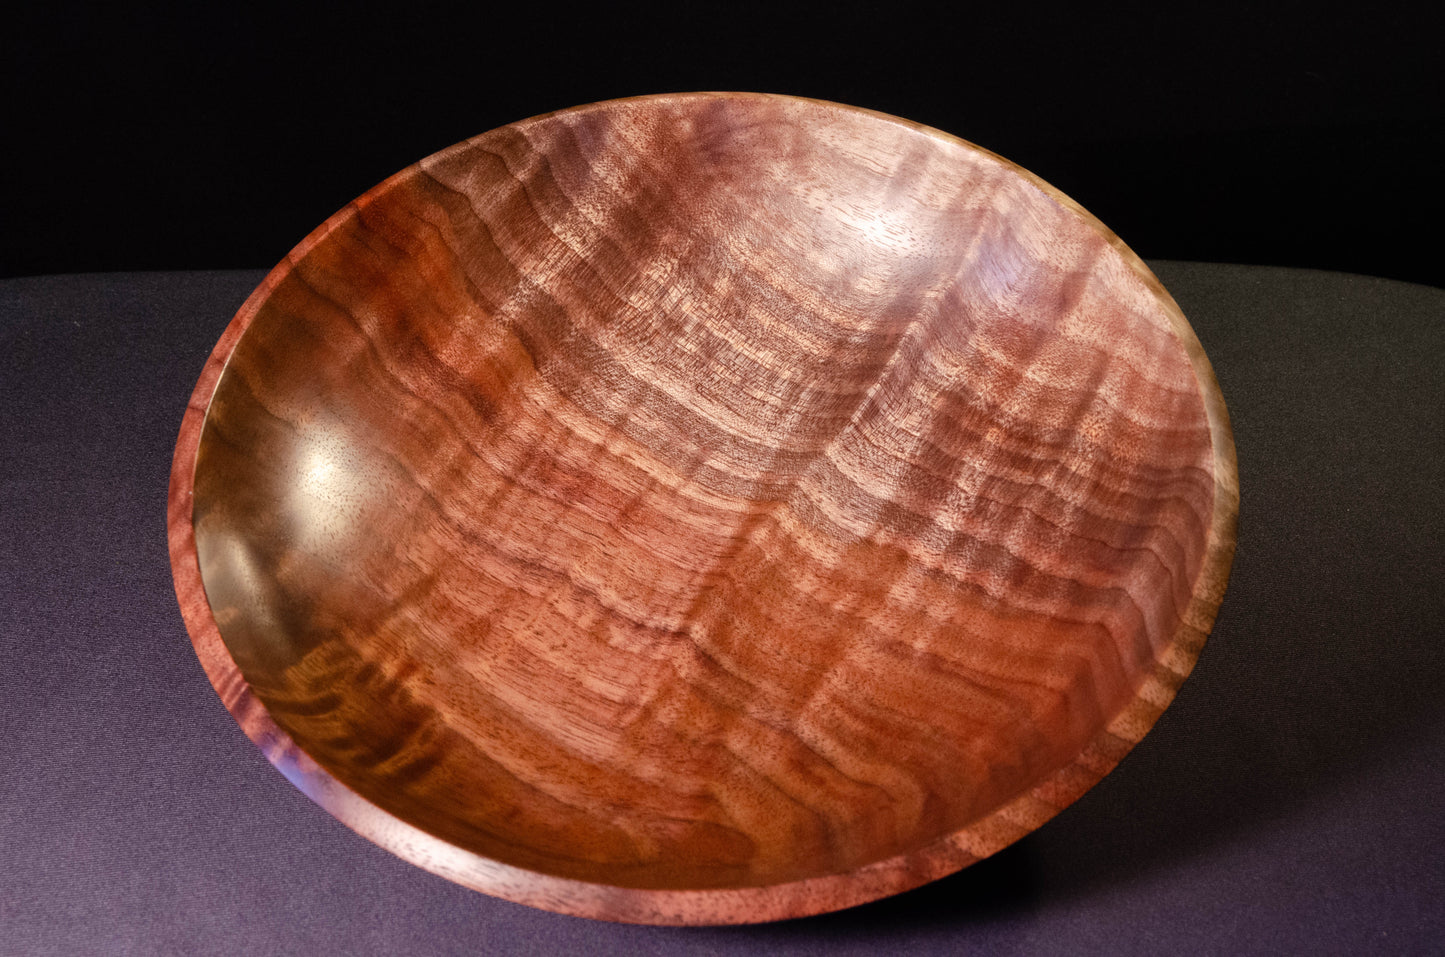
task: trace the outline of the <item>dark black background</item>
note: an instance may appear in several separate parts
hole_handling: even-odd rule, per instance
[[[269,266],[338,207],[409,163],[469,136],[529,115],[616,96],[699,89],[761,90],[829,99],[889,112],[955,133],[1020,163],[1075,197],[1146,257],[1319,267],[1442,285],[1438,167],[1445,124],[1445,79],[1430,5],[1273,2],[1242,5],[959,3],[749,3],[562,6],[548,3],[439,5],[399,2],[382,7],[30,4],[4,30],[5,135],[0,276],[100,270]]]

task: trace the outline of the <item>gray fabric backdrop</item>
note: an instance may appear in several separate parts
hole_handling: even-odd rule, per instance
[[[609,954],[858,953],[1439,953],[1445,935],[1445,603],[1442,599],[1442,477],[1445,466],[1445,291],[1355,276],[1296,270],[1155,262],[1210,353],[1234,420],[1243,495],[1238,558],[1214,635],[1172,709],[1118,770],[1045,828],[988,861],[915,892],[837,914],[759,927],[704,929],[635,928],[557,916],[485,897],[418,870],[354,835],[289,786],[233,724],[195,660],[172,592],[164,525],[169,462],[182,410],[208,351],[261,272],[84,275],[0,281],[0,949],[0,954],[567,953]]]

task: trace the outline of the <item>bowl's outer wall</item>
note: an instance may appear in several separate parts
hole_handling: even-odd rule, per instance
[[[854,108],[752,94],[694,94],[597,104],[503,127],[402,171],[317,228],[241,307],[201,375],[176,445],[168,523],[176,588],[201,663],[240,725],[296,785],[351,827],[415,863],[491,894],[570,914],[666,924],[763,921],[855,905],[950,873],[1036,829],[1107,773],[1156,721],[1194,664],[1221,600],[1233,551],[1238,492],[1228,417],[1204,352],[1167,292],[1114,234],[1037,178],[951,136]],[[712,715],[674,757],[655,736],[604,744],[595,775],[525,768],[546,738],[591,733],[571,712],[617,704],[591,723],[678,730],[663,681],[591,700],[602,659],[552,659],[570,678],[473,661],[428,682],[387,671],[387,661],[462,651],[446,643],[514,607],[564,618],[598,614],[558,584],[610,567],[607,641],[651,642],[626,666],[684,678],[682,716]],[[561,501],[553,519],[513,523],[490,558],[424,531],[458,515],[493,515],[509,501],[518,513]],[[568,477],[564,442],[506,403],[547,403],[595,438]],[[487,594],[487,607],[457,612],[450,588],[419,588],[460,559],[475,573],[464,593]],[[783,594],[754,631],[719,624],[772,586]],[[885,709],[879,724],[827,722],[854,700]],[[449,436],[474,472],[460,483],[437,463]],[[667,337],[690,347],[712,336],[710,380]],[[386,702],[370,711],[324,698],[325,686]],[[517,501],[482,488],[475,472],[489,453],[491,470]],[[340,408],[362,438],[311,427]],[[515,580],[519,568],[553,581],[542,602]],[[684,604],[626,592],[628,571]],[[927,624],[902,613],[942,605],[965,616]],[[422,733],[365,726],[440,716]],[[806,689],[768,662],[788,648]],[[1056,453],[1049,475],[1028,447],[1043,436]],[[396,581],[397,535],[419,578]],[[857,455],[893,441],[894,455],[870,469]],[[733,394],[703,395],[702,388],[736,370]],[[455,705],[479,668],[488,694]],[[509,465],[496,452],[502,427],[520,446]],[[768,802],[769,788],[803,808],[790,818]],[[773,397],[735,420],[738,395]],[[914,705],[941,713],[929,741]],[[664,490],[613,497],[630,480]],[[957,491],[971,484],[988,490],[961,507]],[[718,301],[757,307],[703,316]],[[871,528],[854,498],[870,492]],[[917,493],[942,472],[944,493]],[[437,332],[472,321],[464,338]]]

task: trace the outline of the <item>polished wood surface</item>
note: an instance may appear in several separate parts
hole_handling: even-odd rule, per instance
[[[641,97],[547,115],[486,133],[401,172],[329,220],[266,279],[228,328],[198,383],[176,450],[168,521],[178,594],[201,661],[236,720],[293,782],[361,834],[444,876],[515,901],[586,916],[661,923],[742,922],[811,914],[891,894],[958,869],[1036,828],[1108,772],[1154,722],[1194,663],[1222,597],[1232,553],[1238,488],[1227,416],[1206,358],[1178,308],[1134,255],[1078,206],[1018,168],[950,136],[862,110],[782,97],[732,94]]]

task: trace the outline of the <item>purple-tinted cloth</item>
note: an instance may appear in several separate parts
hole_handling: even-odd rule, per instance
[[[836,914],[751,928],[635,928],[549,914],[473,893],[403,862],[349,831],[290,786],[243,736],[212,691],[193,654],[172,590],[164,530],[169,462],[183,408],[210,347],[261,274],[255,271],[57,276],[0,282],[0,872],[0,954],[57,954],[826,954],[1439,953],[1445,946],[1445,591],[1441,500],[1445,465],[1445,291],[1356,276],[1298,270],[1160,262],[1154,268],[1187,312],[1213,361],[1234,421],[1243,497],[1237,562],[1213,637],[1173,707],[1119,769],[1046,827],[988,861],[911,893]]]

